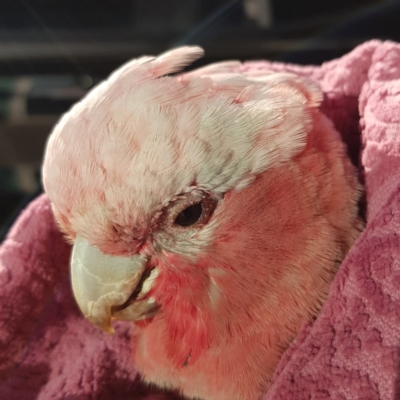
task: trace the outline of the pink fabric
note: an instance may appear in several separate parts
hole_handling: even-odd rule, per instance
[[[276,371],[273,384],[264,399],[394,399],[400,397],[400,231],[400,44],[373,41],[364,44],[345,56],[317,67],[305,67],[263,62],[248,62],[243,68],[257,68],[290,71],[309,76],[319,82],[325,93],[324,111],[334,122],[348,144],[351,154],[356,157],[362,143],[361,158],[366,185],[368,222],[366,229],[348,255],[334,281],[329,298],[317,320],[305,328],[284,355]],[[115,336],[105,335],[84,319],[75,305],[70,287],[68,268],[70,248],[64,241],[54,223],[46,196],[42,196],[31,204],[22,214],[0,249],[0,399],[67,399],[71,400],[102,399],[174,399],[173,395],[150,390],[139,383],[130,359],[130,324],[119,323]]]

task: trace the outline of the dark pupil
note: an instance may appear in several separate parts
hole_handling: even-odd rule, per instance
[[[194,224],[199,220],[201,216],[203,211],[201,203],[197,203],[184,209],[177,217],[175,221],[176,224],[182,226],[189,226]]]

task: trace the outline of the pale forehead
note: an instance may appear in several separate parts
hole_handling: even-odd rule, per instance
[[[73,219],[104,219],[117,211],[122,223],[136,223],[139,217],[148,218],[177,195],[194,187],[219,192],[241,188],[249,184],[256,174],[287,160],[303,148],[311,120],[303,93],[286,85],[286,89],[277,89],[270,83],[252,81],[240,75],[213,79],[207,76],[169,77],[138,79],[139,73],[127,66],[98,87],[66,114],[53,132],[48,144],[44,166],[44,181],[46,190],[57,211]]]
[[[66,188],[81,188],[106,198],[116,198],[124,191],[125,195],[130,192],[134,195],[136,204],[142,206],[169,201],[170,197],[185,191],[194,184],[207,189],[224,191],[233,185],[242,172],[238,164],[234,175],[229,165],[243,158],[250,149],[252,137],[260,131],[265,118],[261,112],[248,113],[242,108],[237,107],[233,108],[230,99],[216,96],[192,97],[190,101],[184,98],[167,101],[165,93],[160,99],[148,100],[148,94],[132,93],[125,94],[107,108],[102,100],[97,106],[86,107],[84,103],[70,113],[53,134],[50,157],[57,159],[52,174],[59,173],[64,179]],[[74,173],[64,173],[68,166],[73,166]]]

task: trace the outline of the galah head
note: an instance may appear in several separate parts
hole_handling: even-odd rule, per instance
[[[138,320],[164,314],[177,324],[170,308],[178,307],[203,316],[207,322],[232,317],[236,306],[242,310],[270,295],[269,304],[275,303],[278,289],[284,291],[274,280],[291,281],[297,272],[279,266],[282,255],[277,255],[276,244],[286,240],[276,237],[284,231],[268,231],[268,219],[288,223],[284,215],[275,218],[277,213],[268,207],[269,202],[290,196],[291,184],[280,182],[275,192],[265,193],[256,188],[259,177],[288,163],[303,150],[313,123],[313,113],[321,100],[321,92],[309,82],[289,74],[272,74],[264,77],[250,76],[240,73],[240,64],[236,62],[217,64],[192,72],[176,75],[183,68],[204,54],[200,47],[182,47],[156,57],[144,57],[131,61],[115,72],[64,115],[53,131],[48,142],[43,169],[44,185],[60,227],[74,244],[71,266],[73,289],[81,311],[94,323],[111,333],[111,319]],[[248,294],[240,292],[240,287],[246,288]]]

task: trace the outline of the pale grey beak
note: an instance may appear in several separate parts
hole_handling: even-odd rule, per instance
[[[71,272],[72,288],[77,302],[84,315],[93,323],[109,333],[115,332],[111,325],[111,319],[134,320],[141,319],[145,313],[154,308],[154,301],[138,301],[121,310],[121,307],[127,302],[137,286],[146,268],[147,259],[139,254],[132,257],[112,256],[104,254],[81,237],[77,237],[73,249],[71,264]]]

